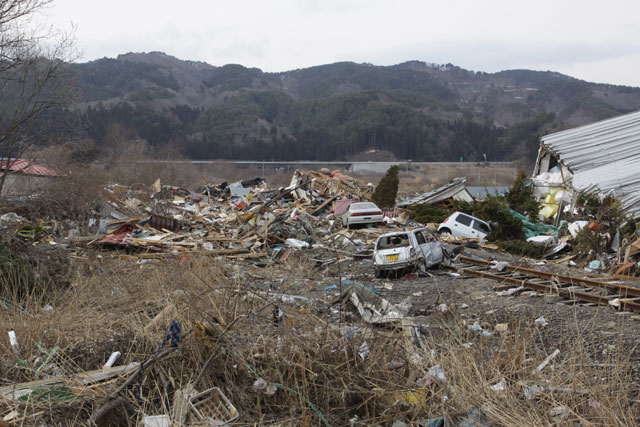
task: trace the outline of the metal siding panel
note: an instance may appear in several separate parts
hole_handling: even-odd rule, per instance
[[[590,193],[613,193],[619,198],[624,209],[631,217],[639,217],[640,210],[640,111],[540,137],[541,143],[556,155],[562,163],[571,169],[574,174],[572,185],[577,190]]]

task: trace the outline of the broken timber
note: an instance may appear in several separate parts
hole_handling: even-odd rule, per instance
[[[640,312],[640,288],[633,287],[612,282],[608,282],[575,276],[566,275],[543,271],[539,271],[531,268],[509,265],[501,272],[490,269],[493,262],[469,257],[461,256],[457,258],[461,265],[451,266],[460,273],[475,277],[488,278],[502,282],[495,288],[504,289],[519,287],[551,294],[555,294],[568,299],[572,302],[588,303],[600,305],[610,305],[618,308],[623,311]]]
[[[56,377],[24,383],[14,384],[0,387],[0,397],[10,399],[16,399],[21,396],[29,394],[35,389],[53,386],[59,384],[71,384],[78,383],[86,386],[124,374],[126,374],[138,369],[140,363],[134,362],[127,365],[105,368],[93,371],[81,372],[69,377]]]

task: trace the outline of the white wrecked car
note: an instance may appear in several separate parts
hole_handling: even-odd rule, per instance
[[[455,212],[442,222],[438,228],[438,232],[443,235],[451,235],[455,237],[461,237],[476,238],[480,241],[484,241],[492,229],[488,223],[477,218],[460,212]]]
[[[352,203],[342,216],[342,224],[348,228],[352,228],[353,225],[382,224],[383,220],[383,212],[375,203],[369,202],[358,202],[356,203]]]
[[[375,276],[379,277],[392,273],[398,274],[403,272],[419,270],[424,272],[429,268],[438,265],[444,261],[445,253],[440,242],[432,232],[425,228],[407,231],[388,233],[380,236],[376,242],[374,256]]]

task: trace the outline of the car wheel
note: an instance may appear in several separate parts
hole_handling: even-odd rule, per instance
[[[451,235],[451,231],[447,228],[444,228],[438,231],[438,232],[441,236],[446,237],[450,235]]]
[[[375,278],[381,278],[382,276],[381,271],[376,269],[375,272]]]

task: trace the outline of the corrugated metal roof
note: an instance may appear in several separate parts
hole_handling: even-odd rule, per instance
[[[638,195],[640,188],[640,111],[548,135],[541,137],[542,145],[557,156],[560,162],[569,168],[574,175],[572,185],[577,190],[589,193],[607,193],[616,195],[620,200],[624,209],[632,217],[640,217],[640,199]]]
[[[50,168],[30,162],[31,161],[20,159],[14,159],[10,161],[9,170],[13,172],[21,172],[25,174],[31,175],[42,176],[61,176],[58,172]],[[7,160],[2,160],[0,163],[0,170],[4,170],[7,164]]]
[[[509,188],[508,186],[486,186],[482,187],[478,186],[466,186],[467,191],[470,193],[473,198],[479,198],[485,197],[489,194],[493,196],[499,195],[503,195],[508,192]]]
[[[445,199],[452,197],[458,193],[466,191],[465,186],[466,178],[456,178],[449,183],[443,186],[430,191],[408,200],[396,204],[397,207],[406,207],[415,204],[428,203],[432,204]],[[470,194],[468,199],[471,199]]]

